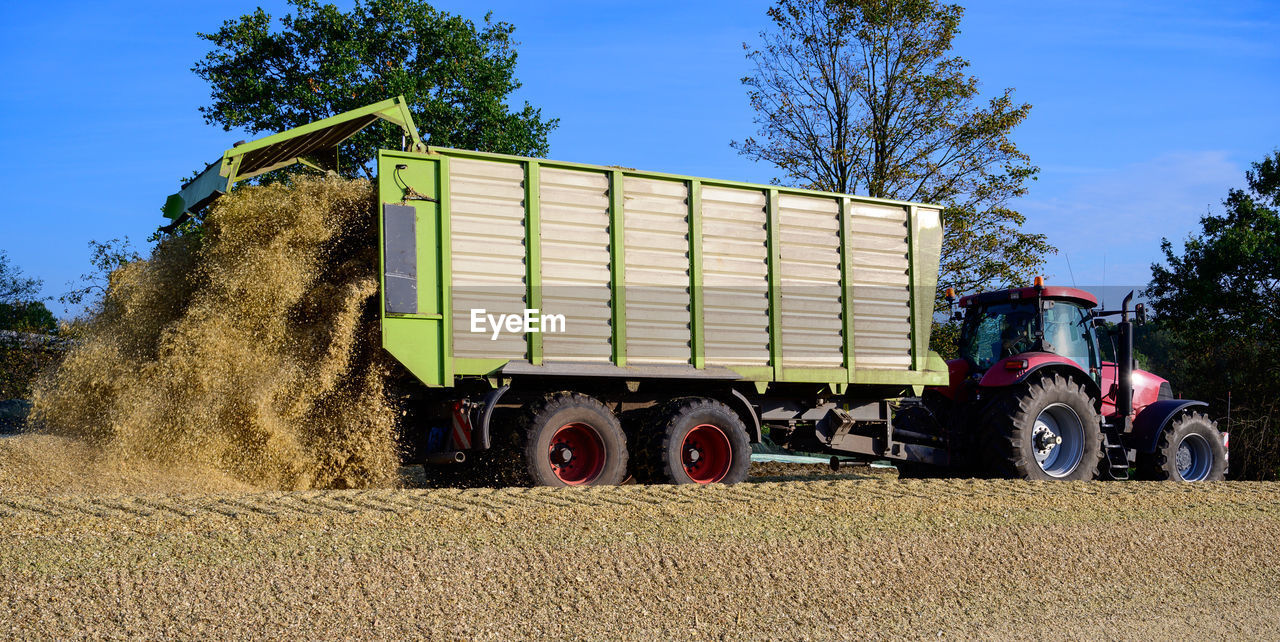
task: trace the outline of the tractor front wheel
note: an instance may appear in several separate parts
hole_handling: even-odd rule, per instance
[[[991,472],[997,476],[1035,480],[1093,480],[1103,454],[1101,424],[1092,399],[1082,385],[1071,378],[1055,373],[1007,390],[995,399],[983,414],[983,427],[986,432],[982,447]]]
[[[1162,432],[1156,450],[1151,453],[1140,453],[1137,462],[1138,473],[1143,479],[1182,481],[1217,481],[1225,479],[1226,465],[1226,452],[1221,435],[1215,423],[1202,413],[1190,412],[1176,417]]]

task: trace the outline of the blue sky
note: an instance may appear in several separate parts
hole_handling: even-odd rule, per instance
[[[1145,285],[1162,236],[1179,240],[1196,229],[1199,217],[1220,203],[1228,188],[1241,185],[1247,165],[1280,145],[1280,1],[1206,2],[1013,2],[969,1],[955,52],[969,59],[987,94],[1014,86],[1018,98],[1034,105],[1030,118],[1013,136],[1043,172],[1016,208],[1028,215],[1027,229],[1047,234],[1061,251],[1046,268],[1052,282],[1086,285]],[[87,242],[128,235],[139,245],[161,221],[158,208],[182,178],[243,136],[204,124],[196,108],[208,101],[208,90],[189,68],[207,49],[193,34],[261,6],[280,16],[285,2],[231,0],[218,3],[132,2],[74,2],[10,3],[0,24],[0,150],[0,246],[26,273],[44,279],[46,295],[57,296],[87,267]],[[776,172],[736,155],[727,143],[753,133],[752,115],[739,79],[748,69],[741,46],[765,26],[767,2],[525,2],[437,2],[437,7],[477,19],[487,10],[518,27],[520,98],[562,120],[551,140],[552,158],[765,182]]]

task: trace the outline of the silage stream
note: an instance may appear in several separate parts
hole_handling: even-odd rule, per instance
[[[102,307],[60,367],[37,383],[32,420],[42,435],[20,437],[0,450],[0,492],[17,488],[151,490],[167,486],[283,489],[371,487],[393,485],[398,463],[394,435],[397,414],[384,389],[388,364],[380,351],[376,325],[377,239],[373,189],[368,182],[331,178],[243,188],[220,200],[207,217],[203,242],[187,236],[164,239],[148,260],[132,263],[114,273]]]

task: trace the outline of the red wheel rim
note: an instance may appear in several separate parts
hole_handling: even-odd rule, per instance
[[[597,431],[588,424],[575,422],[567,424],[558,429],[552,437],[548,452],[549,459],[552,470],[559,480],[568,485],[578,485],[590,483],[598,477],[603,469],[605,461],[605,449],[603,441]]]
[[[709,424],[701,424],[690,430],[685,436],[681,446],[681,457],[685,472],[695,483],[704,484],[719,482],[727,475],[733,460],[732,448],[728,437],[720,427]]]

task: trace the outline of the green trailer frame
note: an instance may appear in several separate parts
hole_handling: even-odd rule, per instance
[[[844,393],[851,384],[921,386],[946,384],[948,371],[942,359],[928,348],[938,267],[938,251],[920,252],[920,238],[929,236],[940,242],[942,231],[937,217],[920,217],[918,209],[934,206],[802,189],[472,151],[432,147],[423,152],[383,151],[378,154],[379,204],[407,206],[415,209],[418,309],[417,313],[388,313],[384,298],[382,307],[383,346],[428,386],[452,387],[458,377],[484,377],[496,384],[514,374],[564,374],[563,370],[543,369],[541,334],[527,333],[526,363],[512,364],[509,360],[455,358],[452,343],[450,165],[454,159],[484,159],[519,164],[524,170],[526,195],[526,251],[528,308],[540,308],[541,268],[538,174],[544,168],[582,170],[606,174],[611,180],[611,268],[613,293],[613,339],[611,367],[589,364],[576,365],[573,371],[587,377],[609,376],[636,379],[680,376],[680,371],[628,366],[625,355],[626,319],[622,227],[617,219],[623,214],[621,184],[624,177],[650,178],[681,182],[688,186],[691,314],[691,352],[685,376],[723,378],[753,382],[762,393],[770,382],[828,384],[834,392]],[[783,194],[830,197],[855,202],[900,206],[907,210],[912,360],[910,370],[859,368],[853,357],[852,297],[844,296],[844,367],[835,368],[782,367],[780,297],[779,241],[776,237],[778,197]],[[762,191],[768,195],[770,331],[771,365],[766,368],[710,368],[706,365],[702,299],[701,225],[698,202],[703,186],[731,187]],[[850,251],[841,243],[841,272],[846,275],[850,267]],[[406,184],[414,190],[420,198],[406,195]],[[385,228],[382,261],[386,261]]]

